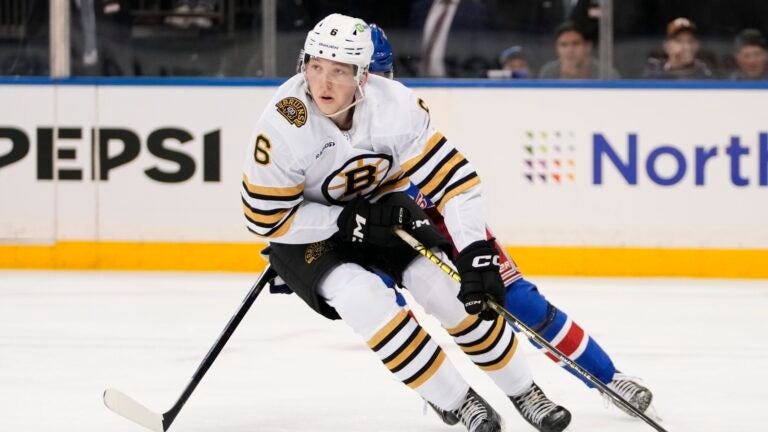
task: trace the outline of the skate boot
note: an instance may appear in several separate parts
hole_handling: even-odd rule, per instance
[[[450,411],[444,410],[439,407],[428,401],[427,403],[446,425],[450,425],[451,426],[456,424],[460,421],[457,415],[454,411]]]
[[[452,426],[460,421],[466,426],[468,432],[501,432],[502,430],[500,417],[492,407],[479,395],[474,390],[470,388],[465,397],[465,399],[457,410],[449,411],[443,410],[429,402],[429,404],[445,423]]]
[[[653,397],[652,392],[647,388],[639,383],[637,379],[621,373],[618,370],[614,375],[612,380],[607,386],[641,412],[645,413],[651,404]],[[611,399],[612,402],[620,409],[631,416],[636,417],[636,415]]]
[[[571,419],[571,415],[569,411],[549,400],[540,388],[534,382],[529,389],[519,396],[510,396],[510,400],[526,421],[538,430],[542,432],[562,432],[569,424]]]

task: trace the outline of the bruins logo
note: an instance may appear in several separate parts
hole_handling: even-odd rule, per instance
[[[350,159],[338,170],[329,175],[322,184],[322,192],[325,198],[331,203],[341,205],[348,201],[357,197],[369,197],[387,177],[392,164],[392,156],[385,154],[364,154]]]
[[[304,103],[300,100],[294,97],[288,97],[279,101],[276,105],[278,112],[290,123],[300,128],[302,126],[307,123],[307,109]]]
[[[333,249],[333,245],[331,242],[324,240],[316,243],[308,244],[305,250],[305,263],[310,264],[319,258],[328,251]]]

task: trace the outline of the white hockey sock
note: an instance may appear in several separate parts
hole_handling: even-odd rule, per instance
[[[505,394],[512,396],[518,395],[528,389],[533,382],[531,371],[523,354],[518,351],[518,339],[509,325],[500,316],[493,321],[485,321],[474,315],[470,315],[458,325],[447,330],[454,338],[456,342],[475,364],[488,374]]]

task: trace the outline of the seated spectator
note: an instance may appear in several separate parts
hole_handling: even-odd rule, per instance
[[[768,54],[766,40],[758,30],[752,29],[745,29],[736,36],[735,41],[735,50],[734,55],[739,69],[732,73],[729,79],[736,80],[764,80],[768,79]]]
[[[696,34],[696,25],[687,18],[680,17],[669,23],[667,27],[667,37],[664,43],[663,48],[666,55],[666,59],[649,59],[643,77],[651,79],[713,79],[713,74],[707,65],[696,57],[699,50],[699,44]]]
[[[521,46],[515,45],[517,46],[512,46],[506,49],[500,54],[499,61],[502,70],[509,70],[512,78],[529,78],[531,75],[529,63]]]
[[[595,79],[600,78],[599,64],[592,56],[592,42],[588,40],[584,32],[572,22],[565,22],[556,29],[556,40],[555,45],[558,58],[544,65],[540,71],[539,78],[546,79]],[[620,78],[618,72],[613,68],[608,79]]]
[[[517,45],[506,48],[500,53],[499,62],[501,69],[489,70],[487,73],[488,78],[502,78],[523,79],[532,77],[529,64],[521,46]]]

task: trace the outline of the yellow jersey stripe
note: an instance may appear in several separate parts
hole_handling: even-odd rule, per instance
[[[456,326],[445,330],[451,335],[455,337],[466,329],[473,325],[479,321],[479,315],[468,315],[464,320]]]
[[[482,370],[487,371],[495,371],[501,369],[506,366],[514,355],[516,351],[518,343],[518,338],[512,335],[513,340],[511,346],[506,353],[499,361],[492,364],[482,365],[478,365]]]
[[[246,216],[253,222],[268,225],[274,225],[278,223],[287,214],[290,209],[288,208],[282,210],[277,213],[270,215],[265,215],[257,213],[244,203],[243,204],[243,210]]]
[[[398,327],[403,321],[408,319],[407,311],[403,309],[397,314],[374,335],[367,343],[369,348],[373,349],[392,333],[392,331]]]
[[[452,198],[457,195],[462,193],[467,190],[480,184],[480,179],[476,175],[466,180],[462,183],[448,191],[443,196],[439,201],[439,204],[437,205],[438,211],[442,213],[447,202]]]
[[[475,345],[467,346],[461,346],[461,348],[465,353],[469,355],[477,353],[487,349],[491,344],[497,340],[498,336],[504,327],[504,322],[501,317],[498,317],[495,323],[491,334],[486,338]]]
[[[303,193],[304,187],[303,183],[295,186],[283,187],[273,187],[261,186],[250,183],[246,175],[243,174],[242,182],[249,194],[255,198],[283,200],[290,200],[298,198]]]
[[[390,369],[395,369],[416,350],[416,349],[427,336],[427,334],[424,330],[420,328],[417,337],[396,357],[385,364],[386,367]]]
[[[437,356],[429,368],[425,371],[417,378],[407,384],[410,388],[414,389],[420,386],[434,375],[438,370],[444,361],[445,359],[445,354],[442,350],[438,348]]]
[[[443,181],[456,165],[465,160],[462,154],[456,153],[450,160],[446,162],[434,176],[429,181],[423,188],[420,188],[423,194],[428,196],[432,196]]]
[[[441,133],[437,132],[428,139],[424,149],[420,154],[401,164],[401,168],[403,172],[407,172],[416,165],[426,156],[431,152],[440,141],[444,139],[444,137]]]

